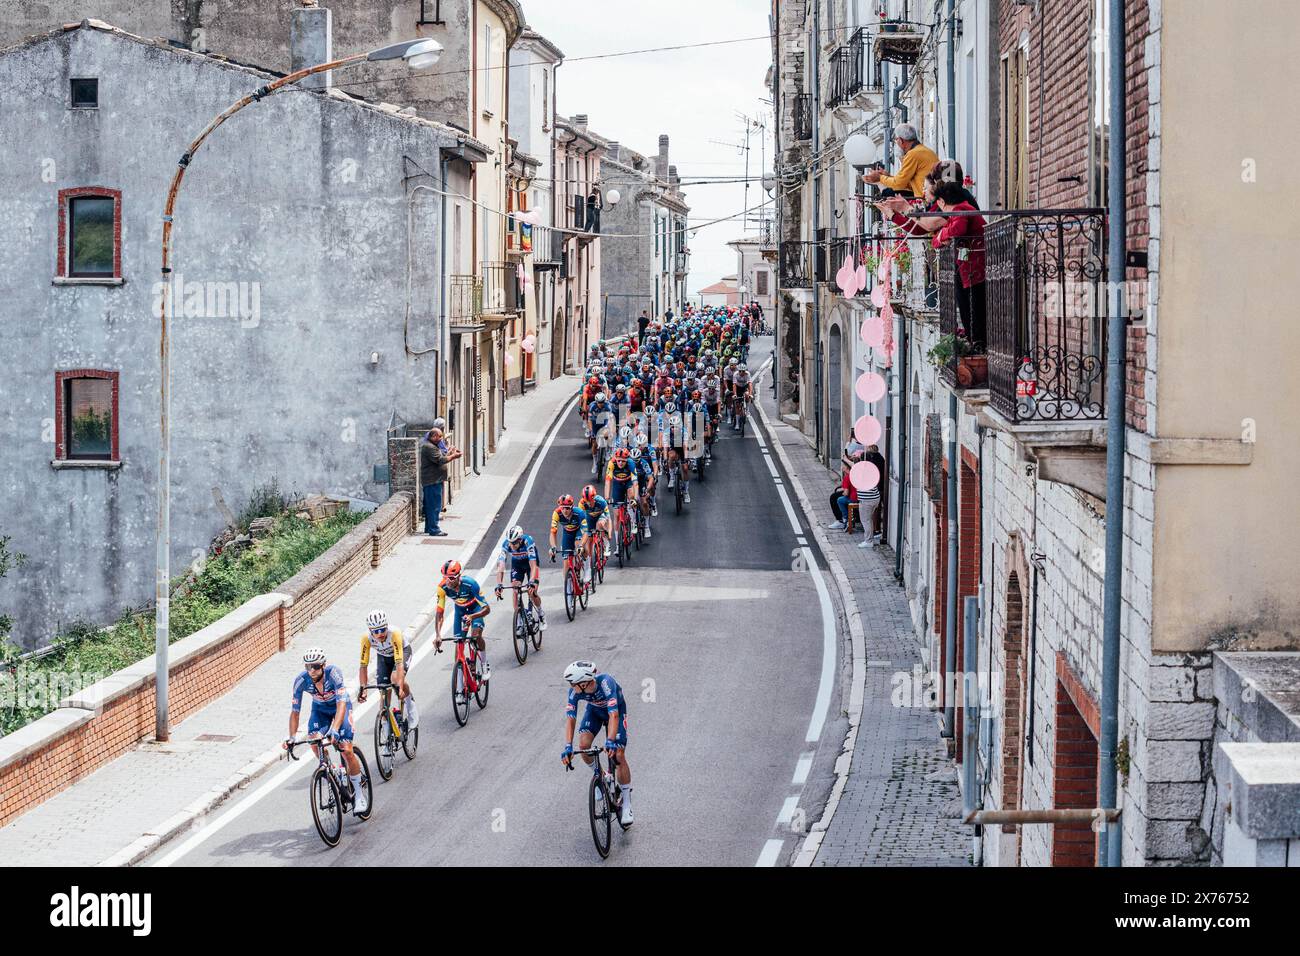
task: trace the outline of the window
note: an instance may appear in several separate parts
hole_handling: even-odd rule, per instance
[[[98,82],[96,78],[73,78],[70,82],[70,107],[74,109],[98,109]]]
[[[541,113],[542,127],[543,131],[549,131],[550,127],[549,87],[550,73],[549,68],[542,70],[541,77],[542,84]]]
[[[56,458],[65,461],[119,461],[118,438],[118,412],[119,374],[114,371],[79,369],[56,373]]]
[[[760,296],[765,296],[769,294],[768,289],[768,272],[765,270],[758,270],[756,273],[756,294]]]
[[[1089,129],[1089,156],[1088,160],[1089,194],[1088,203],[1101,208],[1108,203],[1109,118],[1110,107],[1109,96],[1109,19],[1108,4],[1103,0],[1094,0],[1092,22],[1092,42],[1090,79],[1091,121]]]
[[[440,10],[441,0],[421,0],[420,7],[420,15],[419,24],[436,24],[440,25],[444,23],[441,17]]]
[[[121,280],[121,191],[96,187],[81,187],[59,191],[59,236],[57,269],[59,278]]]

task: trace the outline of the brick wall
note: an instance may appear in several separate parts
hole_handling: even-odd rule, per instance
[[[179,722],[216,699],[270,658],[383,557],[414,525],[414,500],[406,494],[391,499],[274,594],[257,597],[201,631],[174,644],[169,683],[169,706],[172,723]],[[152,658],[121,671],[64,702],[65,707],[0,740],[0,826],[53,796],[149,737],[155,730],[155,689]],[[131,678],[122,691],[107,689],[101,704],[96,689],[125,678]],[[286,608],[283,594],[293,599]]]
[[[1037,208],[1071,208],[1091,205],[1089,194],[1090,60],[1093,0],[1042,0],[1038,17],[1029,8],[1007,3],[999,5],[999,48],[1004,55],[1018,48],[1022,34],[1028,38],[1028,165],[1027,182],[1030,205]],[[1147,0],[1135,0],[1127,5],[1126,42],[1126,118],[1127,250],[1146,250],[1149,236],[1148,191],[1148,69],[1146,42],[1149,31],[1149,12]],[[1142,431],[1147,428],[1147,355],[1146,328],[1138,321],[1128,333],[1127,424]],[[1127,278],[1139,284],[1146,280],[1145,270],[1129,269]],[[1143,296],[1130,293],[1130,305],[1141,308]],[[993,134],[992,143],[1001,144],[1001,134]]]
[[[1088,697],[1077,677],[1070,670],[1063,655],[1059,655],[1055,702],[1054,807],[1088,809],[1097,807],[1098,769],[1098,716],[1095,702]],[[1052,824],[1052,866],[1095,866],[1097,838],[1089,822]]]

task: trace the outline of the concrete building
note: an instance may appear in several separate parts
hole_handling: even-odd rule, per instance
[[[273,477],[285,491],[328,491],[374,500],[386,497],[387,429],[396,421],[425,422],[445,410],[443,277],[454,264],[438,255],[445,229],[443,191],[468,191],[473,172],[467,157],[487,157],[491,148],[462,131],[385,104],[361,102],[337,90],[271,96],[250,106],[210,138],[189,168],[176,213],[172,335],[172,566],[184,569],[226,523],[213,492],[235,507]],[[29,555],[29,564],[4,579],[0,602],[16,616],[15,638],[28,648],[44,643],[73,618],[104,621],[152,597],[159,409],[158,327],[160,212],[177,159],[207,120],[274,78],[274,74],[88,21],[34,36],[0,53],[0,85],[24,93],[5,110],[8,135],[0,139],[0,216],[8,304],[5,352],[15,359],[7,381],[0,497],[13,547]]]
[[[614,140],[606,140],[601,182],[607,197],[610,190],[617,190],[621,200],[603,211],[606,236],[602,271],[606,335],[628,334],[637,330],[637,320],[643,310],[653,317],[661,317],[670,310],[679,315],[686,300],[686,280],[689,270],[689,250],[686,244],[686,222],[689,211],[675,166],[669,163],[669,136],[660,135],[658,154],[648,157]]]
[[[1300,664],[1300,605],[1288,580],[1300,560],[1296,512],[1273,505],[1300,452],[1289,410],[1300,398],[1284,357],[1297,331],[1264,304],[1286,298],[1281,278],[1295,242],[1259,233],[1269,199],[1254,187],[1254,169],[1283,162],[1297,146],[1294,130],[1261,141],[1253,130],[1272,128],[1251,90],[1287,82],[1285,38],[1273,35],[1257,46],[1226,39],[1213,4],[1130,0],[1123,27],[1110,24],[1102,0],[1046,0],[1036,5],[957,0],[952,21],[894,0],[879,3],[887,27],[865,22],[860,3],[777,3],[772,89],[782,112],[777,141],[781,249],[777,317],[782,410],[832,463],[858,415],[877,418],[886,462],[883,527],[931,674],[941,684],[964,671],[969,649],[986,694],[969,754],[961,707],[938,721],[954,759],[974,761],[976,807],[1001,811],[1098,806],[1106,521],[1123,520],[1121,645],[1118,701],[1121,858],[1124,864],[1279,863],[1294,858],[1300,833],[1280,794],[1300,792],[1297,716],[1287,691]],[[955,255],[904,236],[853,197],[861,187],[842,159],[842,144],[855,131],[873,138],[886,169],[897,169],[893,130],[906,120],[941,157],[957,158],[986,219],[987,350],[961,362],[934,353],[958,328]],[[1092,865],[1099,841],[1088,824],[984,826],[977,851],[984,865]],[[1126,261],[1107,262],[1107,71],[1111,30],[1126,34]],[[1106,407],[1107,282],[1122,279],[1129,310],[1125,408]],[[1126,446],[1123,514],[1108,516],[1105,497],[1106,424],[1124,415]],[[1194,115],[1218,106],[1232,121],[1208,154],[1196,146]],[[844,261],[870,266],[867,288],[846,293],[835,282]],[[878,402],[863,403],[852,386],[863,373],[878,373],[886,387]],[[1231,82],[1202,68],[1207,48],[1232,62]],[[885,335],[874,347],[858,333],[863,320],[879,316]],[[1266,20],[1288,16],[1275,1],[1255,12]],[[880,88],[898,91],[891,109],[871,97]],[[1253,320],[1245,326],[1216,318],[1245,309]],[[1217,170],[1212,199],[1205,196],[1205,169]],[[967,634],[966,598],[977,611]]]
[[[563,234],[564,242],[557,279],[555,320],[553,324],[552,373],[583,371],[589,347],[600,338],[601,282],[601,203],[599,185],[604,148],[600,139],[588,131],[586,114],[576,114],[571,121],[557,117],[555,126],[556,214],[555,228]]]
[[[526,333],[535,336],[532,363],[533,377],[539,381],[548,380],[554,374],[552,353],[557,305],[557,275],[563,254],[563,235],[554,229],[556,213],[555,164],[556,82],[563,54],[553,43],[526,27],[510,51],[510,126],[512,135],[517,138],[520,152],[537,161],[527,188],[527,208],[533,212],[531,225],[520,225],[521,243],[525,238],[531,249],[531,283],[526,283],[524,292],[530,318]]]

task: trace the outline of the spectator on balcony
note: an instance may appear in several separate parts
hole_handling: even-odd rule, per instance
[[[939,232],[949,221],[944,217],[919,215],[913,202],[904,197],[895,195],[883,199],[875,204],[884,216],[910,236],[923,237]],[[920,212],[930,212],[938,209],[934,192],[942,182],[964,183],[964,174],[961,166],[955,159],[938,162],[925,177],[923,202],[920,206]],[[978,209],[978,203],[974,195],[963,186],[964,201],[969,202],[973,208]]]
[[[939,161],[936,153],[919,142],[917,131],[913,125],[905,123],[895,127],[895,141],[903,157],[897,173],[891,177],[879,169],[872,169],[865,173],[863,178],[866,183],[885,187],[883,194],[887,196],[898,195],[914,198],[922,195],[926,176]]]
[[[985,311],[985,221],[974,205],[966,200],[966,190],[959,182],[942,182],[935,190],[936,203],[941,211],[970,214],[949,217],[946,225],[934,236],[932,243],[936,249],[950,242],[955,244],[959,281],[956,285],[956,296],[960,319],[973,351],[977,353],[985,352],[986,334]]]

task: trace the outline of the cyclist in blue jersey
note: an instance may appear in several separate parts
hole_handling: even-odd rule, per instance
[[[590,558],[595,531],[603,531],[605,535],[604,557],[609,557],[611,553],[609,543],[611,532],[608,501],[599,495],[593,485],[586,485],[583,490],[579,503],[580,507],[586,513],[591,533],[588,538],[587,545],[587,553]]]
[[[463,575],[460,563],[450,559],[442,567],[443,578],[438,587],[435,621],[435,653],[441,649],[441,634],[444,618],[446,597],[451,597],[455,606],[452,634],[458,636],[465,635],[474,638],[478,652],[477,659],[481,668],[480,679],[490,680],[490,667],[486,653],[486,644],[483,635],[484,619],[490,612],[490,607],[481,595],[480,587],[475,579]]]
[[[309,693],[312,698],[308,727],[308,734],[321,734],[321,743],[337,740],[346,769],[354,788],[355,800],[353,812],[358,815],[365,815],[369,809],[368,795],[363,784],[361,763],[353,752],[352,704],[341,669],[337,665],[327,664],[324,651],[317,647],[311,647],[303,655],[304,669],[293,682],[289,724],[289,736],[283,744],[285,750],[298,731],[302,696]],[[318,744],[313,743],[313,752],[318,752]]]
[[[574,497],[565,493],[557,498],[557,506],[552,515],[550,534],[550,556],[554,561],[558,548],[566,554],[573,552],[583,554],[583,583],[590,583],[591,567],[587,555],[586,542],[591,530],[588,516],[583,509],[574,507]]]
[[[627,741],[627,709],[623,690],[612,676],[597,672],[595,664],[589,661],[575,661],[566,668],[564,678],[570,686],[566,707],[565,743],[560,760],[570,766],[574,752],[574,739],[576,730],[579,749],[587,749],[601,729],[606,730],[605,749],[613,759],[617,755],[618,763],[615,775],[622,793],[620,820],[625,828],[633,823],[631,802],[632,780],[626,753]],[[579,725],[577,711],[579,700],[587,703]],[[594,758],[583,754],[582,758],[589,766]]]
[[[502,543],[497,569],[496,597],[501,600],[507,561],[510,566],[510,580],[512,584],[517,582],[526,584],[532,605],[536,611],[541,631],[547,629],[539,591],[540,567],[538,551],[535,541],[531,535],[526,534],[521,526],[516,525],[510,529]]]
[[[614,417],[614,406],[608,401],[604,390],[596,393],[593,400],[587,408],[587,415],[589,447],[593,457],[592,474],[596,475],[598,471],[596,458],[597,454],[597,443],[604,428],[612,428]]]

